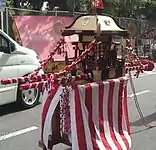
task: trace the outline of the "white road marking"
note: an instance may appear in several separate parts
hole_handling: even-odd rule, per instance
[[[2,141],[13,137],[18,136],[22,134],[24,134],[38,129],[38,127],[37,126],[33,126],[28,128],[27,128],[17,131],[16,131],[12,133],[6,134],[7,135],[0,136],[0,141]]]
[[[141,76],[145,76],[156,75],[156,72],[145,72],[146,74],[139,75]]]
[[[144,90],[144,91],[136,93],[137,96],[150,92],[150,90]],[[130,98],[134,97],[134,94],[132,94],[127,96]]]
[[[156,75],[156,72],[154,71],[144,71],[143,75],[141,72],[139,76],[139,77],[143,77],[147,76]],[[132,74],[132,78],[137,78],[133,75],[136,73]],[[128,74],[125,75],[128,76]]]

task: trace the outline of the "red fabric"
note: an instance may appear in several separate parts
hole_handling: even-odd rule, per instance
[[[108,116],[109,116],[108,120],[110,124],[110,130],[111,138],[113,139],[114,143],[118,150],[122,150],[122,147],[121,146],[116,139],[116,138],[113,128],[114,128],[113,125],[113,114],[112,110],[113,102],[113,96],[115,83],[112,79],[112,81],[110,81],[109,91],[108,102]]]
[[[122,119],[123,111],[122,107],[123,109],[123,101],[122,103],[123,99],[123,94],[124,88],[123,84],[124,86],[124,81],[121,77],[120,81],[120,85],[118,93],[119,93],[118,96],[118,120],[119,134],[120,134],[122,139],[126,146],[127,147],[129,147],[129,144],[127,140],[124,136],[122,124],[123,120]]]
[[[144,70],[147,71],[152,71],[155,67],[153,62],[148,60],[141,60],[141,62],[143,65],[147,65],[148,63],[148,67]]]
[[[123,114],[124,118],[125,118],[127,130],[130,136],[131,135],[132,135],[130,127],[130,123],[129,119],[128,108],[127,95],[127,85],[124,89],[124,95],[123,100],[124,98],[123,105],[123,111],[124,109]]]
[[[76,108],[78,109],[75,109],[76,117],[76,125],[80,127],[78,128],[77,129],[78,143],[80,150],[82,149],[87,150],[87,147],[85,137],[84,124],[82,114],[80,100],[79,102],[80,98],[79,92],[77,87],[75,90],[75,108]]]
[[[53,99],[59,87],[57,84],[54,89],[53,88],[53,92],[52,90],[48,97],[44,105],[42,113],[42,130],[41,137],[43,141],[43,130],[45,122],[45,120],[47,113],[49,109],[49,107],[51,103],[51,102]]]
[[[93,113],[92,109],[93,111],[92,96],[92,86],[89,84],[88,83],[85,87],[86,91],[85,89],[85,101],[86,107],[89,113],[89,117],[88,122],[89,126],[92,139],[92,143],[93,147],[95,150],[99,150],[98,146],[96,142],[96,133],[93,120],[92,117],[93,119]]]
[[[104,7],[103,0],[90,0],[91,4],[91,8],[98,8],[103,9]]]
[[[132,47],[132,45],[130,41],[131,40],[126,40],[126,47],[130,47],[128,48]]]
[[[99,124],[100,134],[102,141],[106,148],[107,146],[107,149],[111,149],[111,148],[108,142],[104,133],[105,133],[104,130],[105,130],[103,126],[104,118],[103,111],[104,97],[104,93],[105,95],[104,90],[104,83],[103,82],[99,82],[98,84],[99,88]]]
[[[73,134],[72,148],[74,149],[81,150],[82,143],[84,143],[85,143],[85,149],[83,146],[83,150],[100,150],[104,149],[111,150],[116,149],[120,150],[125,149],[130,149],[131,145],[131,138],[129,134],[129,128],[128,111],[123,109],[127,108],[126,103],[124,101],[128,99],[124,94],[125,87],[127,83],[124,78],[121,78],[117,80],[112,80],[106,83],[102,82],[97,83],[93,83],[82,86],[77,86],[74,90],[78,96],[75,103],[74,108],[71,104],[72,113],[74,109],[76,110],[81,108],[81,115],[85,124],[81,124],[80,115],[77,119],[77,112],[75,112],[75,118],[73,114],[72,120],[80,123],[76,124],[73,122],[72,126],[74,127]],[[85,133],[85,137],[79,138],[81,133]],[[74,100],[71,96],[72,102]],[[86,141],[84,142],[84,138]],[[79,105],[78,103],[79,100]]]
[[[78,85],[71,88],[73,89],[69,89],[70,112],[71,118],[71,126],[72,150],[104,150],[102,149],[111,150],[117,149],[120,150],[125,149],[129,150],[131,146],[130,127],[127,106],[127,93],[126,89],[128,81],[128,78],[124,77],[119,79],[111,80],[107,82],[92,83],[85,85]],[[44,143],[47,148],[47,143],[48,138],[45,138],[49,135],[51,135],[51,130],[48,128],[51,127],[51,120],[49,119],[49,115],[53,115],[54,112],[51,112],[51,109],[49,109],[49,104],[51,108],[56,108],[56,102],[51,105],[52,102],[60,99],[61,88],[57,94],[55,89],[49,96],[43,108],[42,115],[42,124],[44,128],[43,136],[45,137]],[[44,120],[47,122],[43,124]]]
[[[65,26],[69,26],[73,21],[73,17],[69,17],[49,16],[38,16],[34,15],[36,16],[15,16],[14,19],[20,34],[23,46],[34,49],[38,54],[39,55],[41,60],[42,60],[46,59],[49,54],[49,52],[53,51],[58,41],[62,38],[61,31],[61,30],[65,28]],[[66,43],[64,47],[68,52],[68,56],[69,58],[73,58],[74,56],[74,52],[72,46],[72,44],[68,41],[75,41],[75,37],[73,36],[71,37],[65,37],[65,38],[68,42]],[[64,61],[64,56],[56,53],[53,58],[57,61]]]

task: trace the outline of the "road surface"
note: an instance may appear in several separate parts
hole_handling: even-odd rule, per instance
[[[0,150],[42,150],[38,146],[38,141],[40,138],[40,122],[41,104],[32,109],[26,110],[22,110],[17,108],[15,104],[9,104],[4,106],[0,106]],[[142,74],[140,78],[134,79],[134,83],[136,88],[136,94],[137,92],[139,102],[144,115],[147,122],[152,125],[156,125],[156,70],[152,71],[154,72],[146,73]],[[132,150],[156,150],[156,145],[155,141],[156,137],[156,128],[148,129],[143,125],[137,112],[136,109],[133,98],[133,94],[131,90],[130,85],[128,85],[128,102],[130,118],[132,134]],[[60,145],[55,146],[54,150],[66,150],[70,148],[62,144],[58,144]]]

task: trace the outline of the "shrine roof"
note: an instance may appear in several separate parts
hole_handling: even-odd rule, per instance
[[[99,33],[102,34],[113,34],[121,36],[128,36],[128,31],[124,29],[123,29],[117,25],[115,21],[112,17],[100,15],[82,15],[75,19],[71,25],[67,27],[62,31],[62,35],[66,36],[74,34],[85,34],[90,35]]]

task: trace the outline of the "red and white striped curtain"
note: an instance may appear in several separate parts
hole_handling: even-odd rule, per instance
[[[129,120],[128,116],[127,99],[127,88],[128,78],[124,77],[119,79],[114,79],[107,82],[90,83],[85,85],[77,85],[69,90],[70,114],[71,128],[72,150],[76,150],[126,150],[130,149],[131,145],[131,137]],[[48,146],[48,136],[52,134],[51,127],[51,119],[57,104],[58,104],[62,90],[62,86],[57,86],[49,96],[44,105],[42,115],[42,139],[46,147]]]
[[[103,9],[104,7],[103,0],[89,0],[91,3],[91,8],[98,8]]]

